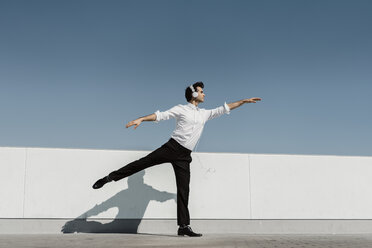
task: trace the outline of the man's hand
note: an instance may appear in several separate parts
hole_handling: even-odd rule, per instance
[[[126,126],[127,129],[129,127],[135,125],[134,129],[135,129],[141,124],[142,120],[141,118],[128,122],[128,124]]]
[[[246,103],[256,103],[256,101],[261,101],[261,98],[255,97],[256,98],[244,99],[243,102]]]
[[[246,103],[256,103],[257,101],[261,101],[261,98],[255,97],[253,98],[252,98],[241,100],[231,103],[227,104],[230,109],[231,110],[232,110]]]
[[[140,125],[142,121],[156,121],[156,114],[154,113],[149,115],[148,115],[129,122],[126,126],[126,128],[131,127],[129,126],[135,125],[134,129],[135,129]]]

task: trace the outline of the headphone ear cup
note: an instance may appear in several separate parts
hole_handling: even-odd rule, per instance
[[[193,92],[192,95],[194,98],[198,97],[198,92]]]

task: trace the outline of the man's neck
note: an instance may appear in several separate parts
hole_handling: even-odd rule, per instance
[[[198,107],[198,105],[200,102],[194,100],[192,101],[188,103],[190,103],[197,107]]]

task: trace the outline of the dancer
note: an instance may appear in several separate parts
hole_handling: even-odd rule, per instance
[[[155,113],[130,121],[126,126],[126,128],[133,126],[135,130],[143,121],[153,121],[157,122],[174,118],[176,119],[176,127],[169,140],[159,148],[144,157],[132,162],[121,168],[98,180],[92,187],[97,190],[107,183],[113,181],[117,181],[152,166],[164,163],[171,163],[175,173],[177,189],[177,223],[179,226],[178,235],[183,236],[199,237],[203,235],[192,231],[190,225],[190,219],[188,207],[190,174],[191,153],[199,139],[206,122],[223,114],[229,114],[230,111],[246,103],[255,103],[262,98],[255,98],[245,99],[224,105],[217,108],[209,110],[197,107],[200,103],[204,102],[205,95],[203,82],[196,82],[185,89],[185,96],[188,103],[184,105],[179,104],[164,112],[156,111]]]

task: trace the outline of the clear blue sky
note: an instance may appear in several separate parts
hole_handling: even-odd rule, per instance
[[[135,118],[168,109],[177,104],[185,104],[184,89],[194,81],[204,81],[206,98],[200,106],[208,109],[218,107],[224,103],[252,97],[261,97],[264,101],[254,104],[248,104],[206,124],[197,152],[278,153],[295,154],[372,155],[372,97],[372,1],[310,0],[276,1],[218,1],[214,0],[186,1],[173,0],[165,1],[66,1],[34,1],[1,0],[0,8],[0,146],[82,148],[138,150],[154,150],[168,140],[175,126],[174,119],[157,123],[145,122],[137,129],[126,129],[125,124]]]

